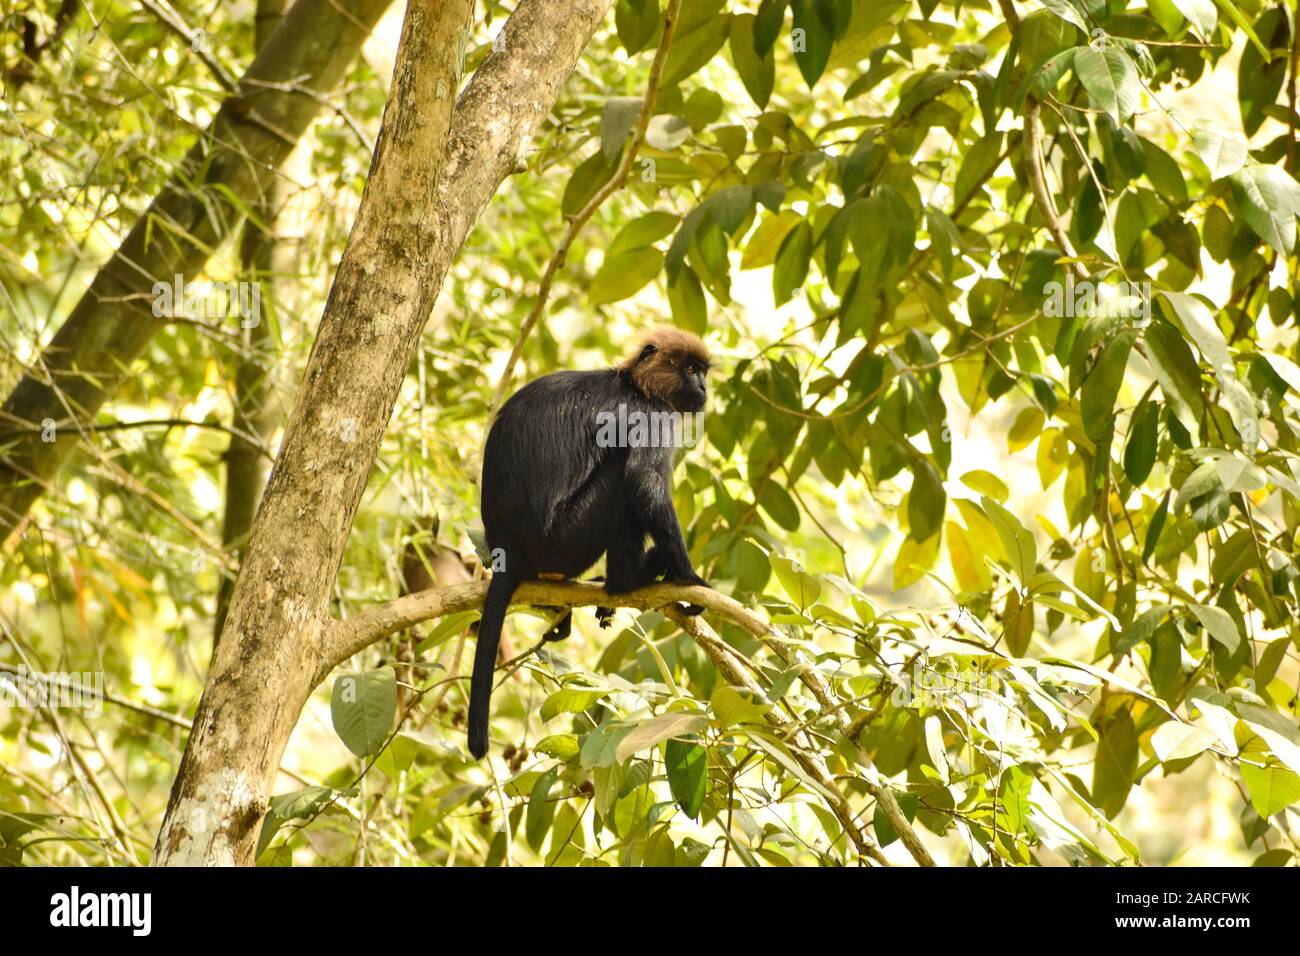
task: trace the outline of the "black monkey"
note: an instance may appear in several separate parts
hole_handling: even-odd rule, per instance
[[[491,427],[485,447],[481,487],[482,514],[493,570],[478,633],[471,685],[468,725],[469,751],[478,759],[487,752],[489,704],[501,630],[513,593],[521,582],[538,578],[574,578],[606,556],[605,590],[612,595],[635,590],[662,576],[679,585],[707,585],[693,570],[671,496],[671,471],[679,413],[700,413],[706,404],[707,349],[697,337],[672,328],[658,328],[649,333],[634,356],[616,368],[594,371],[563,371],[544,376],[523,387],[504,404]],[[546,635],[552,640],[568,636],[570,617],[566,613]],[[646,551],[645,536],[649,535],[654,545]]]

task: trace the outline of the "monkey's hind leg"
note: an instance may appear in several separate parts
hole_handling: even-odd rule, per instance
[[[643,552],[641,543],[634,538],[629,542],[624,542],[621,548],[611,548],[607,558],[607,570],[608,576],[605,580],[605,590],[612,595],[622,594],[651,584],[667,573],[667,561],[663,550],[657,545]],[[678,602],[676,606],[680,613],[694,617],[704,612],[704,607],[692,603]],[[597,608],[597,617],[604,627],[613,614],[612,609]]]
[[[543,636],[543,640],[547,642],[555,642],[567,639],[571,635],[572,610],[551,606],[543,606],[539,609],[562,615],[553,622]],[[563,574],[552,572],[542,572],[537,575],[540,580],[558,582],[566,580]]]

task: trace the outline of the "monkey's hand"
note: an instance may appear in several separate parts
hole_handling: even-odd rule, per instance
[[[690,603],[678,603],[676,606],[678,611],[683,614],[689,616],[697,616],[703,613],[705,608],[699,605]]]
[[[602,629],[608,629],[612,624],[615,613],[614,609],[606,607],[596,607],[595,616],[599,624]]]

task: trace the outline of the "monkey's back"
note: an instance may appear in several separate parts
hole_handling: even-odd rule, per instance
[[[489,549],[505,548],[507,559],[524,578],[551,571],[574,577],[591,567],[606,550],[624,505],[623,474],[627,448],[599,446],[597,439],[600,412],[618,413],[620,403],[630,410],[644,406],[644,399],[612,370],[555,372],[526,384],[503,405],[491,427],[485,447],[481,492],[483,519]]]

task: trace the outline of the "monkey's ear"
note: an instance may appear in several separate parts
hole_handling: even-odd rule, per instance
[[[636,364],[639,364],[645,361],[658,351],[658,347],[652,343],[647,343],[642,349],[637,357]]]

